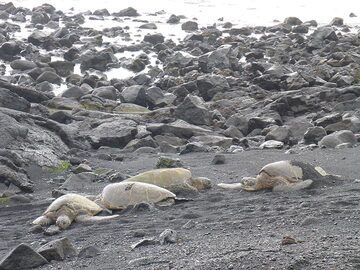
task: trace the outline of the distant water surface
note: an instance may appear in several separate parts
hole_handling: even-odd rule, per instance
[[[267,25],[272,24],[275,19],[280,21],[289,16],[296,16],[304,21],[314,19],[323,24],[330,22],[333,17],[343,17],[346,23],[352,25],[360,25],[360,0],[274,0],[178,0],[103,0],[99,1],[85,0],[14,0],[13,4],[30,8],[46,3],[52,4],[58,9],[67,10],[73,7],[76,11],[81,11],[92,10],[103,8],[107,8],[110,12],[114,12],[130,6],[134,7],[141,13],[151,13],[163,10],[169,13],[179,15],[185,15],[189,18],[197,18],[201,24],[212,24],[222,17],[227,21],[240,25]],[[349,13],[354,12],[359,17],[350,18]]]

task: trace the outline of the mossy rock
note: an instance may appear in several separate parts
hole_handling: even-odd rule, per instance
[[[68,171],[70,169],[71,165],[69,161],[64,161],[64,160],[60,162],[58,166],[48,168],[47,171],[54,174],[58,174]]]

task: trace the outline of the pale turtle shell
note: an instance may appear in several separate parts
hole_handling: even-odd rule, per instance
[[[44,215],[48,214],[49,213],[55,213],[59,210],[62,209],[66,209],[71,210],[75,215],[83,213],[81,214],[95,215],[102,211],[103,209],[98,205],[94,202],[87,198],[81,195],[75,194],[67,194],[58,198],[50,204],[50,205],[44,213]]]
[[[102,192],[101,197],[101,204],[105,207],[109,209],[124,209],[129,206],[138,204],[143,202],[152,203],[157,203],[165,200],[171,198],[175,198],[175,194],[165,189],[155,185],[149,184],[148,183],[123,181],[124,182],[110,184],[105,187]]]
[[[280,161],[271,163],[266,165],[261,169],[259,173],[264,172],[270,176],[281,176],[292,179],[303,180],[303,171],[301,167],[291,164],[291,161],[285,161]]]
[[[122,182],[139,182],[151,184],[161,187],[166,189],[172,186],[187,184],[187,181],[191,179],[192,176],[190,171],[186,169],[182,168],[165,168],[161,169],[157,169],[144,172],[129,178]]]

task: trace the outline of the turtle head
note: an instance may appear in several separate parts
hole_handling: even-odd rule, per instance
[[[56,225],[61,229],[63,230],[69,227],[70,226],[72,221],[71,220],[69,217],[70,216],[65,215],[61,215],[57,218],[56,223]]]
[[[212,187],[212,183],[210,179],[203,177],[197,177],[195,178],[191,178],[189,182],[189,184],[195,188],[199,191],[209,189]]]
[[[247,191],[255,191],[256,189],[257,178],[249,177],[244,177],[241,182],[242,186],[242,190],[243,189]]]

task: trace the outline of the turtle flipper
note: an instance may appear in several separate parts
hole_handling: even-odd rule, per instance
[[[219,187],[225,189],[231,189],[235,190],[240,189],[244,189],[244,185],[241,183],[233,183],[229,184],[225,183],[220,183],[216,185]]]
[[[98,216],[82,215],[78,215],[75,219],[76,222],[83,223],[90,223],[94,222],[94,223],[98,222],[107,221],[115,219],[119,217],[119,215],[103,216]]]
[[[308,188],[312,185],[313,181],[314,180],[308,179],[300,182],[299,182],[287,185],[278,185],[274,187],[272,191],[277,192],[288,192],[300,190]]]
[[[52,224],[53,223],[52,219],[51,219],[48,217],[44,215],[42,216],[41,216],[34,220],[32,223],[34,225],[47,226]]]

